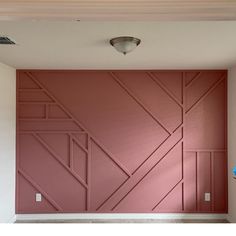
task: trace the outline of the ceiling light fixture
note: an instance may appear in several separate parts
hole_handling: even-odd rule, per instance
[[[125,55],[130,52],[134,50],[141,42],[141,40],[140,39],[128,36],[124,36],[120,37],[113,38],[110,40],[110,44],[119,52],[123,53]]]

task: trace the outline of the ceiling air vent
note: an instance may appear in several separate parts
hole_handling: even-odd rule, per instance
[[[16,43],[7,37],[5,36],[0,36],[0,44],[9,45],[15,44]]]

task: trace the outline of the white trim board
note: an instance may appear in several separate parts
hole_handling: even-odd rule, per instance
[[[16,220],[75,220],[79,219],[84,220],[90,219],[88,220],[99,219],[107,220],[118,219],[161,219],[159,220],[168,219],[198,219],[205,220],[210,219],[208,220],[215,219],[227,219],[227,214],[173,214],[164,213],[154,214],[143,214],[141,213],[137,214],[129,213],[125,214],[121,214],[111,213],[113,214],[105,213],[101,214],[85,213],[81,214],[73,213],[64,213],[60,214],[17,214],[16,216]]]
[[[12,218],[11,217],[7,223],[15,223],[16,221],[16,216],[15,214]]]

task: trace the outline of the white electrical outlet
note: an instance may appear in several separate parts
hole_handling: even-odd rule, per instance
[[[36,194],[35,198],[36,202],[41,202],[42,201],[42,197],[41,193],[36,193]]]
[[[211,194],[209,193],[205,193],[205,201],[207,201],[207,202],[211,201]]]

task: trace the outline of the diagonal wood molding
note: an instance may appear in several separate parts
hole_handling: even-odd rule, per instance
[[[188,1],[178,0],[127,0],[129,1],[121,0],[109,0],[71,0],[67,1],[57,0],[17,0],[2,0],[0,3],[0,20],[31,19],[71,20],[140,20],[236,20],[236,1],[232,0],[209,0],[205,1],[201,0],[192,0]]]

